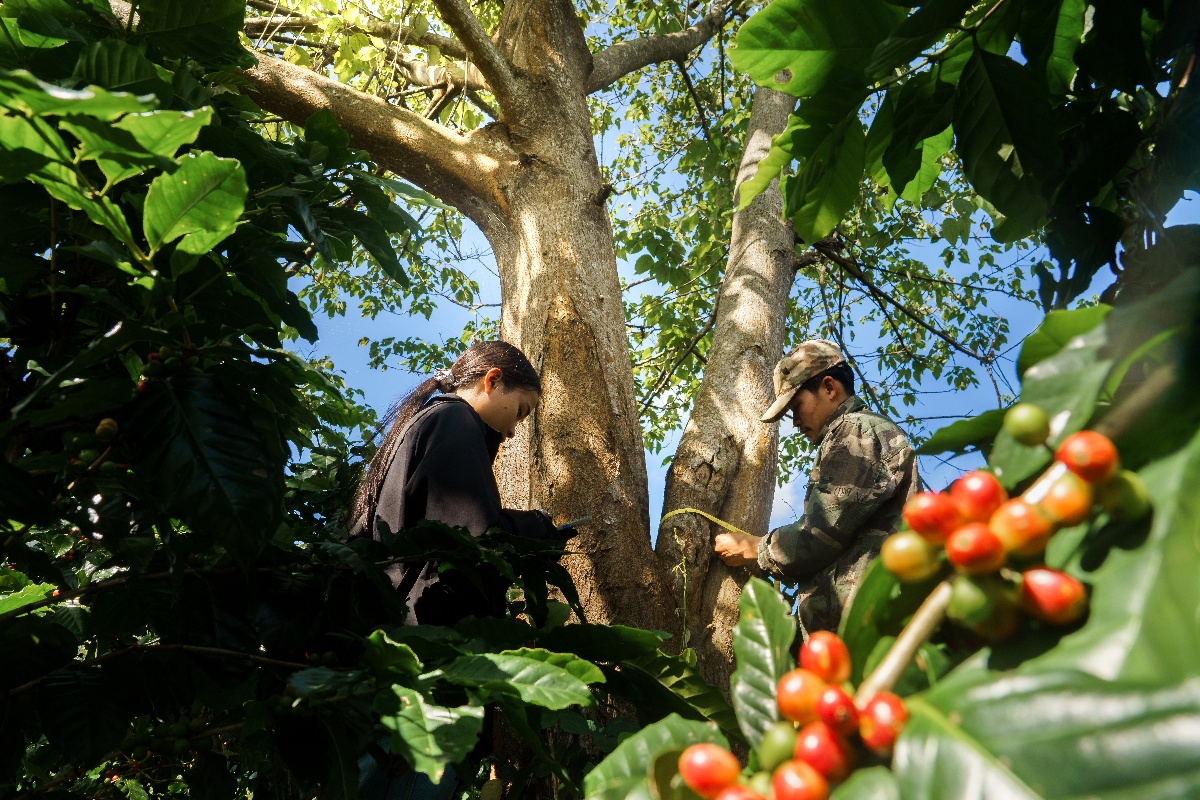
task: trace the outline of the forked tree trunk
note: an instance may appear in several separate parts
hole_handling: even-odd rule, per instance
[[[699,395],[667,476],[663,515],[675,509],[697,508],[753,534],[765,533],[772,505],[779,427],[757,421],[774,397],[770,373],[782,350],[788,298],[794,275],[793,232],[782,216],[782,198],[776,181],[734,216],[727,270],[719,291],[712,342]],[[661,523],[656,548],[660,560],[670,570],[676,603],[686,611],[687,638],[708,681],[726,687],[733,665],[731,629],[738,618],[737,602],[750,569],[731,569],[713,555],[712,537],[721,529],[699,515],[684,512]],[[783,131],[796,99],[770,89],[757,88],[737,179],[739,185],[754,175],[759,162],[768,154],[772,136]]]

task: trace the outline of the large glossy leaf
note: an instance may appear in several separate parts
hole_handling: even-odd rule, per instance
[[[160,175],[152,181],[146,195],[143,225],[146,238],[153,252],[177,238],[191,234],[194,238],[187,252],[198,254],[211,248],[234,231],[248,192],[244,170],[236,160],[219,158],[211,153],[201,153],[195,156],[189,155],[179,160],[179,168],[173,173]]]
[[[1018,373],[1023,375],[1030,367],[1060,352],[1070,340],[1094,329],[1106,318],[1111,309],[1109,305],[1100,304],[1071,310],[1059,310],[1050,312],[1033,332],[1029,334],[1023,342],[1017,364]]]
[[[1101,530],[1079,557],[1073,571],[1093,587],[1088,621],[1079,631],[1067,635],[1049,655],[1027,666],[1031,670],[1077,669],[1104,678],[1162,685],[1200,674],[1200,630],[1193,621],[1200,619],[1200,550],[1200,494],[1195,490],[1200,480],[1200,435],[1178,453],[1144,468],[1140,473],[1155,509],[1148,531],[1113,526],[1108,535]]]
[[[109,127],[128,133],[144,151],[162,159],[173,159],[179,147],[194,142],[199,133],[200,129],[211,121],[212,108],[205,108],[194,111],[178,111],[168,110],[126,115]],[[105,141],[93,149],[85,140],[81,158],[94,158],[111,185],[143,172],[145,168],[136,163],[123,163],[129,159],[114,159],[106,156],[108,145]]]
[[[139,400],[127,434],[138,452],[138,473],[148,478],[156,498],[170,513],[186,521],[192,528],[220,535],[227,547],[253,551],[273,533],[282,491],[278,465],[272,461],[261,438],[247,420],[244,412],[210,377],[185,375],[153,383]]]
[[[1103,800],[1192,797],[1200,786],[1200,681],[1196,678],[1155,688],[1139,683],[1111,683],[1070,670],[1030,676],[987,672],[978,658],[957,679],[943,683],[921,699],[909,700],[910,721],[896,747],[895,770],[905,796],[962,800],[1001,797],[1096,798]]]
[[[465,757],[475,745],[482,730],[484,710],[481,706],[466,706],[451,708],[431,704],[418,692],[402,686],[392,686],[389,690],[380,692],[376,697],[375,709],[380,715],[380,723],[392,733],[391,741],[392,751],[403,756],[414,769],[428,775],[435,783],[439,782],[447,764],[453,763]]]
[[[832,131],[828,139],[813,153],[805,158],[799,174],[786,180],[786,213],[791,214],[796,235],[805,242],[817,242],[832,232],[854,205],[859,196],[861,180],[865,169],[865,133],[856,115],[852,114]]]
[[[923,4],[913,13],[901,22],[875,49],[866,70],[868,77],[880,77],[892,68],[904,68],[925,49],[943,37],[945,32],[959,24],[964,14],[973,4],[970,0],[932,0]]]
[[[869,767],[855,770],[846,781],[834,789],[830,800],[901,800],[900,789],[895,777],[891,771],[885,767]]]
[[[97,87],[73,90],[40,81],[26,70],[14,70],[0,75],[0,104],[26,115],[87,115],[110,121],[126,113],[146,111],[153,107],[152,98],[142,98],[128,93],[112,93]]]
[[[830,138],[841,123],[858,108],[860,98],[852,92],[842,93],[829,93],[802,100],[797,111],[789,116],[788,124],[784,131],[774,137],[768,155],[758,164],[755,175],[738,186],[738,208],[745,208],[755,196],[768,186],[793,159],[803,159],[818,151],[826,140]]]
[[[584,795],[587,800],[625,800],[638,785],[646,783],[655,758],[666,749],[685,747],[698,742],[711,742],[727,747],[728,743],[714,724],[684,720],[674,714],[663,720],[648,726],[629,737],[584,778]]]
[[[1107,341],[1103,326],[1070,340],[1059,353],[1034,365],[1024,375],[1020,400],[1040,406],[1050,417],[1051,427],[1049,444],[1056,445],[1067,435],[1084,427],[1093,415],[1099,393],[1104,384],[1112,362],[1099,356]],[[1005,486],[1011,489],[1038,472],[1049,463],[1051,456],[1047,448],[1023,445],[1002,429],[996,437],[988,462],[995,474]]]
[[[601,670],[590,662],[568,653],[555,652],[539,648],[518,648],[520,649],[502,651],[499,655],[514,655],[539,661],[564,670],[586,684],[603,683],[605,678]]]
[[[73,74],[87,85],[96,85],[112,91],[132,93],[138,95],[155,94],[164,105],[172,98],[171,73],[148,60],[138,48],[132,46],[119,39],[107,39],[89,44],[81,53]]]
[[[1043,216],[1046,206],[1038,177],[1048,175],[1059,161],[1059,147],[1044,90],[1025,67],[1009,59],[983,51],[975,51],[964,68],[957,85],[954,112],[954,125],[958,153],[962,160],[964,172],[974,188],[1013,223],[1031,227]]]
[[[671,703],[672,709],[686,718],[711,721],[719,725],[726,735],[736,740],[742,739],[737,718],[721,690],[706,681],[699,670],[678,657],[665,654],[660,651],[650,655],[628,660],[621,664],[619,675],[626,683],[632,678],[634,673],[648,681],[652,682],[666,691],[678,702]],[[636,700],[640,715],[644,710],[642,701]]]
[[[903,10],[882,0],[776,0],[757,13],[741,27],[729,56],[735,67],[749,74],[755,83],[802,97],[814,95],[831,86],[859,85],[864,82],[864,69],[871,60],[876,47],[904,17]]]
[[[406,288],[411,286],[411,280],[398,259],[387,231],[380,222],[365,214],[349,209],[329,208],[328,216],[342,225],[355,236],[384,272],[401,286]]]
[[[44,600],[57,588],[54,584],[44,583],[35,583],[24,586],[16,592],[0,595],[0,615],[9,613],[25,606]]]
[[[789,613],[789,606],[772,584],[754,577],[744,586],[739,602],[739,619],[733,630],[733,642],[737,668],[731,676],[730,692],[742,732],[755,747],[769,726],[780,719],[775,700],[775,689],[780,678],[796,664],[789,651],[797,633],[796,620]]]
[[[444,669],[444,677],[452,683],[505,694],[518,694],[524,702],[556,710],[572,705],[590,706],[596,703],[587,684],[564,669],[537,659],[514,655],[482,654],[459,657]]]

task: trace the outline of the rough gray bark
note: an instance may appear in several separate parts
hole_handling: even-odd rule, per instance
[[[663,513],[687,507],[700,509],[755,535],[765,533],[773,498],[779,427],[757,421],[773,397],[771,371],[782,350],[788,297],[794,276],[793,232],[782,216],[782,200],[777,181],[734,215],[728,267],[719,291],[713,337],[698,398],[667,476]],[[696,649],[701,670],[712,684],[726,687],[733,666],[731,630],[738,617],[737,601],[749,573],[747,568],[731,569],[713,555],[712,541],[719,528],[698,515],[684,513],[660,523],[656,549],[659,559],[671,572],[675,602],[686,611],[689,645]],[[756,92],[737,180],[739,186],[752,176],[769,151],[771,137],[784,129],[796,99],[761,87]]]

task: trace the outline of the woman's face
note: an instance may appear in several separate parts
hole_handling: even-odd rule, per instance
[[[492,369],[473,385],[459,390],[458,394],[471,405],[488,426],[501,433],[506,440],[514,435],[516,426],[532,413],[540,398],[539,392],[528,388],[509,388],[504,384],[501,371],[497,369]]]

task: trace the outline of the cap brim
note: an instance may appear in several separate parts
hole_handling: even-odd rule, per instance
[[[779,395],[774,402],[761,417],[760,421],[764,423],[773,423],[777,421],[786,413],[788,406],[799,388],[798,385]]]

